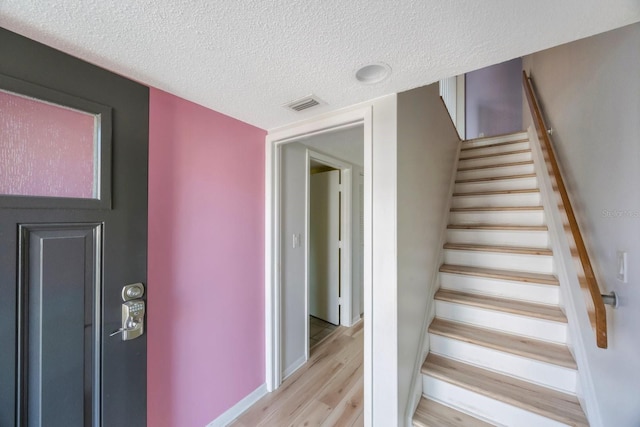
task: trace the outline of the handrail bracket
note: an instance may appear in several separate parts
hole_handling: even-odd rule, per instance
[[[614,291],[613,291],[608,294],[602,294],[601,296],[604,304],[612,306],[614,308],[618,308],[619,304],[619,299],[617,295]]]

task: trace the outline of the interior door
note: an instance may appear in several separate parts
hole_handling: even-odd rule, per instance
[[[336,325],[340,323],[339,311],[340,283],[340,193],[340,170],[327,171],[310,175],[310,185],[309,270],[309,311],[311,315]]]
[[[147,233],[148,88],[0,28],[0,144],[0,346],[0,426],[146,426],[146,334],[124,342],[121,333],[109,336],[122,326],[123,285],[140,282],[146,284]],[[137,297],[135,308],[141,308],[143,300]]]

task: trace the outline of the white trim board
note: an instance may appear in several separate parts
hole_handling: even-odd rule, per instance
[[[207,427],[225,427],[235,420],[260,399],[268,393],[267,390],[266,384],[263,384],[226,411],[208,424]]]

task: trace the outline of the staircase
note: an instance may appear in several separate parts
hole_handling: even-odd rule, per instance
[[[440,288],[435,295],[435,317],[428,329],[430,349],[422,368],[423,395],[413,419],[413,425],[419,427],[504,425],[509,426],[587,426],[588,422],[576,396],[577,366],[567,346],[567,320],[560,307],[559,281],[554,274],[554,262],[527,134],[518,134],[464,141],[461,150],[444,251],[444,263],[440,269]]]

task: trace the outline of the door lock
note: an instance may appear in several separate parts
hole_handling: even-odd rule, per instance
[[[123,287],[121,295],[124,302],[135,299],[139,299],[143,296],[144,292],[144,285],[141,283],[133,283],[135,284],[130,284]]]
[[[122,297],[124,301],[121,307],[121,327],[117,330],[111,333],[110,336],[114,336],[118,334],[122,334],[122,340],[125,341],[134,339],[140,336],[144,333],[144,318],[146,309],[144,300],[140,298],[144,293],[144,287],[141,282],[125,286],[122,291]]]

